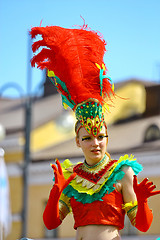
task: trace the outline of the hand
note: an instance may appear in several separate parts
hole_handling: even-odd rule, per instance
[[[54,186],[57,186],[59,190],[60,194],[63,190],[63,189],[67,187],[69,183],[73,180],[76,175],[76,173],[74,173],[67,179],[65,179],[63,173],[61,165],[58,159],[56,159],[55,162],[57,163],[58,169],[57,169],[56,165],[52,164],[51,165],[51,166],[53,169],[54,170],[55,182]]]
[[[135,176],[134,174],[133,187],[137,197],[137,201],[144,201],[148,198],[155,195],[160,194],[160,191],[153,191],[156,187],[157,186],[153,185],[153,182],[149,182],[147,178],[145,178],[139,185],[138,182],[136,174]]]

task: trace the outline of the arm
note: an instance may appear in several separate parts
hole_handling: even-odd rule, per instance
[[[153,191],[156,187],[152,182],[148,182],[148,180],[146,177],[139,185],[136,176],[134,176],[133,186],[137,197],[138,207],[137,213],[136,216],[136,222],[135,227],[139,230],[145,232],[150,228],[153,219],[153,215],[152,212],[149,208],[147,200],[148,198],[157,194],[160,194],[160,191]]]
[[[56,164],[57,162],[58,170],[56,166],[52,164],[52,167],[54,171],[55,179],[55,183],[52,188],[50,192],[49,198],[45,209],[43,215],[43,220],[45,225],[49,230],[57,228],[61,223],[63,221],[60,219],[59,210],[59,202],[60,196],[63,190],[70,182],[74,178],[76,174],[74,173],[66,180],[63,175],[62,169],[60,164],[58,160],[57,159]]]
[[[133,188],[133,178],[134,172],[131,167],[123,167],[122,170],[123,172],[124,170],[125,174],[121,181],[120,182],[121,186],[121,190],[123,197],[124,204],[122,206],[126,213],[129,218],[132,225],[135,226],[135,222],[137,210],[137,200],[136,195]]]
[[[124,203],[134,202],[137,201],[137,198],[133,188],[133,180],[134,172],[131,167],[123,167],[122,170],[125,174],[121,181],[120,182],[122,187],[120,188],[122,188],[122,192]]]
[[[153,216],[152,212],[149,208],[148,206],[147,199],[149,197],[160,193],[160,191],[158,191],[152,192],[155,188],[152,183],[145,179],[139,184],[137,182],[137,178],[134,174],[133,170],[129,167],[126,167],[122,170],[126,173],[121,181],[122,187],[122,191],[124,202],[124,208],[133,226],[134,226],[139,230],[143,232],[146,232],[149,228],[152,222]]]

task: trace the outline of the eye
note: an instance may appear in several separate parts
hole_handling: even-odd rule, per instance
[[[97,137],[99,138],[97,139],[102,139],[106,136],[103,135],[101,135]]]
[[[102,140],[104,138],[109,136],[107,135],[100,135],[99,134],[98,139]]]
[[[83,136],[82,141],[87,140],[91,140],[91,137],[84,137]]]

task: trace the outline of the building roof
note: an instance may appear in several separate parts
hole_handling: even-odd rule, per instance
[[[149,87],[156,86],[160,85],[158,82],[148,81],[141,79],[136,78],[133,78],[125,80],[119,82],[115,84],[115,89],[118,89],[126,85],[126,84],[135,83],[141,84],[146,87]]]
[[[53,119],[62,113],[63,109],[61,103],[61,97],[59,94],[55,94],[46,98],[33,99],[32,102],[32,128],[35,128],[43,124],[52,119]],[[14,129],[14,128],[18,129],[22,128],[23,130],[25,123],[25,103],[26,99],[25,98],[21,99],[14,99],[0,98],[0,122],[4,127],[6,129]]]
[[[63,158],[67,157],[69,158],[82,156],[82,151],[75,145],[75,137],[73,123],[71,128],[63,124],[67,122],[66,118],[67,114],[71,116],[73,111],[64,111],[61,102],[61,98],[60,93],[43,98],[37,99],[33,99],[32,104],[32,121],[31,144],[31,159],[34,161],[48,159]],[[134,114],[138,114],[141,116],[131,121],[123,121],[118,124],[114,124],[113,118],[108,125],[109,140],[108,149],[109,153],[118,153],[134,151],[139,151],[139,149],[149,149],[154,146],[155,150],[160,147],[158,141],[151,144],[144,143],[145,133],[150,126],[155,125],[160,129],[160,120],[159,115],[143,118],[142,115],[145,106],[144,91],[142,81],[132,80],[119,85],[119,89],[126,88],[132,101],[122,101],[122,105],[119,105],[119,110],[114,114],[111,115],[117,120],[120,116],[126,119]],[[0,123],[7,129],[7,137],[0,143],[6,152],[23,151],[24,147],[24,138],[25,116],[24,114],[25,110],[24,105],[25,99],[10,99],[0,98]],[[149,86],[149,82],[144,84]],[[137,87],[142,84],[142,88]],[[135,83],[136,87],[133,87]]]

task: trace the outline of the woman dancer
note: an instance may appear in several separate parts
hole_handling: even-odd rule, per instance
[[[39,53],[32,58],[32,67],[37,64],[40,69],[48,68],[48,75],[62,96],[62,102],[64,107],[69,106],[75,113],[77,120],[75,127],[76,137],[76,145],[82,149],[84,156],[84,162],[73,165],[69,160],[65,160],[62,165],[56,160],[57,166],[52,164],[55,178],[55,182],[51,190],[50,195],[43,216],[44,223],[48,229],[53,229],[58,227],[69,212],[73,212],[75,222],[74,227],[77,231],[76,240],[120,240],[119,230],[124,227],[124,217],[126,212],[132,224],[139,230],[144,232],[148,230],[151,224],[153,217],[152,212],[148,206],[147,200],[149,197],[160,193],[160,191],[153,191],[156,187],[145,178],[139,185],[136,176],[142,169],[142,167],[133,156],[121,156],[119,160],[112,159],[107,152],[108,135],[106,125],[104,119],[104,112],[108,106],[107,102],[113,92],[114,88],[112,81],[106,74],[106,70],[103,58],[105,51],[105,41],[99,33],[92,31],[84,25],[79,29],[67,29],[55,26],[47,27],[36,27],[31,29],[31,35],[33,38],[39,33],[43,39],[33,43],[33,53],[40,47],[44,47]]]

